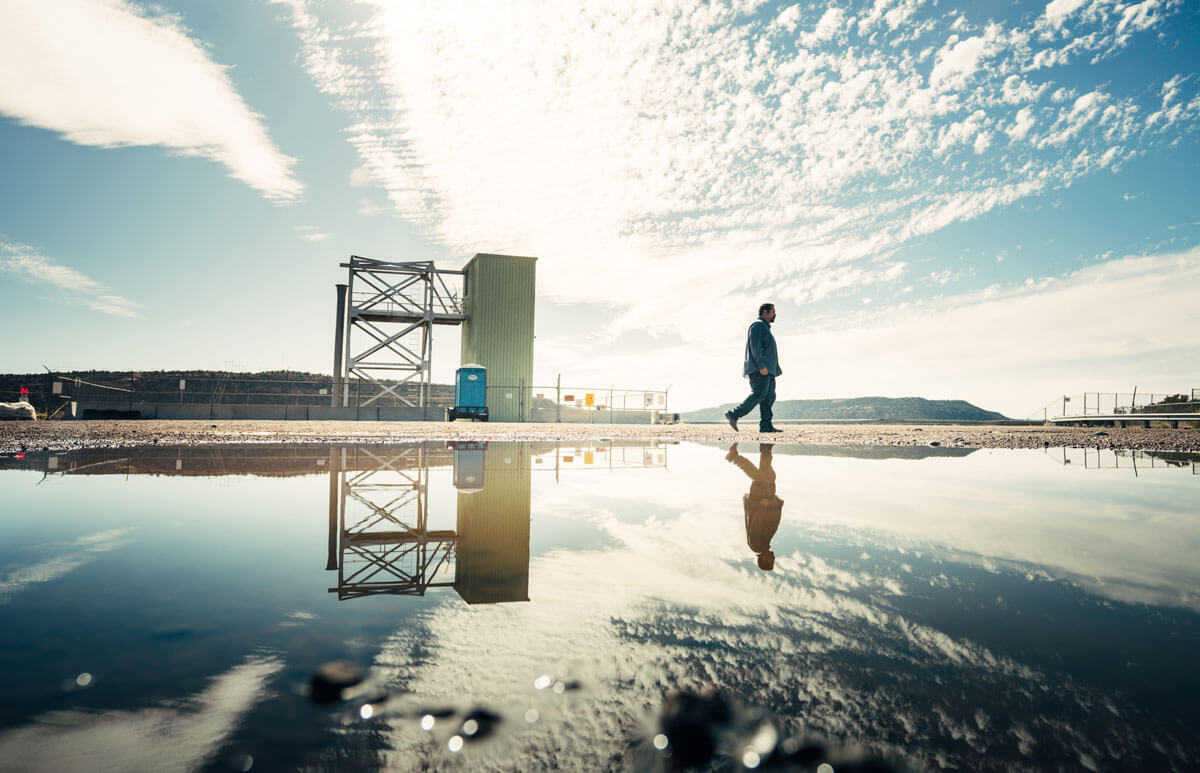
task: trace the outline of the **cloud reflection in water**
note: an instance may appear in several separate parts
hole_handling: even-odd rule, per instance
[[[569,479],[557,487],[534,486],[534,530],[539,511],[579,519],[604,533],[606,548],[550,552],[530,559],[529,604],[485,607],[444,604],[424,612],[389,639],[376,660],[386,679],[421,701],[452,704],[466,696],[516,718],[533,709],[547,720],[511,732],[494,745],[464,750],[464,764],[501,763],[516,753],[532,765],[571,764],[581,770],[608,767],[630,733],[646,732],[645,719],[668,690],[722,685],[793,720],[794,729],[873,744],[922,767],[1101,766],[1142,758],[1156,747],[1189,755],[1181,726],[1132,727],[1145,695],[1123,694],[1124,676],[1090,672],[1053,656],[1056,639],[1070,641],[1065,657],[1089,650],[1044,611],[1065,603],[1061,618],[1096,616],[1096,628],[1128,616],[1074,578],[1082,567],[1105,559],[1089,553],[1088,535],[1099,525],[1114,525],[1119,534],[1128,520],[1076,488],[1047,497],[1043,479],[1064,471],[1048,467],[1045,476],[1002,455],[972,469],[956,458],[954,468],[926,463],[864,469],[861,462],[776,458],[785,524],[776,543],[802,546],[779,554],[773,573],[760,572],[747,550],[739,500],[746,488],[737,470],[718,472],[700,449],[677,449],[671,467],[691,473],[672,477],[651,472]],[[428,753],[428,738],[408,722],[395,721],[389,739],[396,763]],[[1123,561],[1106,565],[1125,590],[1145,571],[1151,550],[1144,542],[1126,547]],[[585,689],[566,697],[534,689],[533,681],[543,673],[580,679]],[[1077,552],[1044,566],[1015,556],[1052,555],[1066,546]],[[1149,540],[1152,545],[1171,543],[1181,532],[1169,529]],[[1184,591],[1190,577],[1163,573],[1163,580]],[[1004,539],[988,542],[1008,518]],[[1035,499],[1042,512],[1023,516]],[[1165,512],[1158,521],[1181,523]]]
[[[61,711],[40,715],[33,723],[0,733],[0,758],[17,770],[82,770],[91,769],[177,771],[193,771],[211,759],[237,726],[238,720],[262,698],[267,681],[283,667],[282,661],[273,656],[255,656],[213,679],[208,688],[173,705],[150,707],[136,711]]]

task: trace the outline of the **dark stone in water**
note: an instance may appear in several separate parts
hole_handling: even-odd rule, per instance
[[[322,664],[314,671],[309,680],[310,696],[313,701],[319,703],[328,703],[340,700],[343,690],[361,683],[364,678],[363,672],[355,665],[346,661],[333,661]]]
[[[770,710],[715,691],[700,694],[688,691],[679,691],[668,696],[660,713],[659,725],[668,740],[667,755],[650,764],[650,769],[657,769],[660,764],[671,770],[744,770],[744,760],[728,757],[732,750],[739,755],[765,727],[773,728],[773,738],[780,739],[784,736],[780,721]],[[878,757],[856,751],[829,747],[820,741],[791,737],[762,749],[763,757],[754,763],[759,771],[815,771],[821,763],[829,763],[837,773],[901,773],[904,769]]]
[[[671,751],[671,768],[684,769],[698,766],[711,760],[716,749],[718,728],[730,722],[731,707],[726,697],[716,692],[702,695],[686,691],[669,694],[662,711],[661,728],[669,740]]]

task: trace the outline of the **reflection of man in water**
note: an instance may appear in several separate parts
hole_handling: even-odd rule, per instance
[[[776,476],[772,466],[772,444],[759,444],[760,459],[758,468],[738,453],[738,445],[734,442],[725,458],[739,467],[751,480],[750,492],[743,497],[748,546],[758,557],[757,563],[760,569],[771,571],[774,565],[774,554],[770,548],[770,543],[779,526],[783,501],[776,494]]]

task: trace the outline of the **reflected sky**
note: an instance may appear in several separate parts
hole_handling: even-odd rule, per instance
[[[551,764],[586,769],[654,765],[664,757],[629,755],[655,734],[653,714],[671,689],[720,687],[772,712],[791,734],[867,746],[917,768],[1015,769],[1197,766],[1195,739],[1200,590],[1197,458],[1177,454],[838,447],[511,443],[426,445],[205,447],[31,454],[0,459],[0,688],[13,699],[0,706],[0,755],[33,768],[87,767],[89,763],[226,770],[256,759],[259,766],[528,767]],[[347,659],[371,674],[365,697],[331,708],[313,706],[302,693],[317,664]],[[482,706],[502,718],[486,740],[462,742],[462,714]]]

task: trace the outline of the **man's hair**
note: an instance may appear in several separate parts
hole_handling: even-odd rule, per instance
[[[774,305],[771,303],[763,303],[759,308],[758,313],[760,317],[765,313],[773,309]]]

